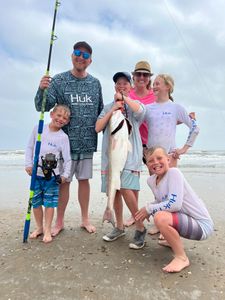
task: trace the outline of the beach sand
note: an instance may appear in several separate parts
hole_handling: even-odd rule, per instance
[[[160,269],[172,259],[171,249],[157,245],[157,236],[146,236],[146,247],[140,250],[129,250],[128,245],[133,236],[134,227],[127,228],[125,236],[111,243],[104,242],[101,237],[112,229],[111,225],[106,223],[102,225],[101,221],[106,202],[105,196],[100,193],[100,176],[99,171],[94,171],[94,177],[91,181],[92,190],[90,208],[91,220],[97,228],[97,234],[90,234],[79,228],[80,212],[76,194],[76,182],[72,182],[70,201],[66,212],[65,229],[51,244],[45,245],[40,239],[29,241],[25,244],[22,243],[23,229],[28,199],[29,185],[29,179],[24,173],[22,167],[2,168],[0,175],[1,193],[0,216],[0,268],[0,300],[53,299],[105,299],[109,300],[128,299],[225,299],[225,261],[224,257],[225,245],[224,213],[225,177],[225,172],[217,169],[185,169],[184,174],[200,197],[204,200],[215,223],[215,232],[208,240],[199,242],[184,240],[185,248],[192,266],[176,274],[166,274]],[[141,179],[140,206],[144,205],[147,200],[154,199],[146,183],[147,172],[143,172]],[[32,215],[31,224],[31,232],[34,228],[34,219]],[[128,210],[124,209],[125,218],[129,216]],[[148,228],[151,224],[145,223]]]

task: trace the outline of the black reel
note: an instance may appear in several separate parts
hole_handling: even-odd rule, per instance
[[[61,183],[61,179],[60,175],[57,175],[56,177],[54,170],[57,166],[57,160],[55,156],[55,154],[51,153],[47,154],[46,154],[44,158],[43,156],[41,157],[42,163],[42,170],[46,180],[50,180],[52,176],[52,172],[55,177],[57,183]]]

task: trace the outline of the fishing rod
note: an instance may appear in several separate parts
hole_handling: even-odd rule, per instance
[[[41,111],[38,127],[38,133],[35,148],[34,160],[33,165],[31,179],[29,197],[28,206],[26,216],[24,227],[23,238],[23,243],[27,242],[30,226],[30,221],[32,204],[32,200],[34,195],[34,191],[36,179],[38,164],[41,145],[41,136],[43,131],[44,121],[44,114],[45,110],[47,93],[47,89],[45,88],[43,92]],[[51,33],[50,44],[48,58],[47,67],[45,75],[47,76],[49,75],[51,59],[53,43],[56,39],[57,38],[54,33],[56,20],[57,10],[61,3],[57,0],[55,2],[54,14]]]
[[[126,103],[124,103],[124,106],[126,118],[128,118],[128,114],[127,110]],[[121,93],[122,97],[122,101],[124,102],[124,97],[123,93]]]

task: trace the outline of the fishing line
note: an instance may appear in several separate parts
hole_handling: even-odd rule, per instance
[[[214,98],[207,84],[204,79],[204,77],[201,72],[193,56],[191,51],[186,42],[184,37],[175,20],[175,18],[170,10],[166,0],[162,1],[164,2],[167,12],[172,21],[177,32],[180,38],[183,43],[184,47],[194,66],[202,84],[204,89],[208,91],[207,98],[208,96],[210,100]]]

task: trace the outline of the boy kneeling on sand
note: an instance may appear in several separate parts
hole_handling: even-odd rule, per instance
[[[181,237],[194,240],[202,240],[207,239],[209,235],[213,233],[213,222],[203,202],[195,193],[178,168],[169,168],[169,159],[168,155],[164,149],[160,147],[155,147],[147,150],[145,153],[148,169],[152,175],[148,178],[147,182],[151,189],[155,197],[155,201],[153,203],[149,203],[138,211],[135,216],[136,220],[142,221],[152,216],[157,227],[164,238],[164,240],[159,241],[159,244],[171,247],[174,253],[174,258],[168,265],[163,268],[163,271],[168,272],[179,272],[190,265],[189,259],[185,253]]]
[[[45,125],[43,129],[41,146],[36,179],[35,181],[34,194],[32,201],[33,210],[36,223],[36,229],[29,235],[32,240],[43,234],[44,233],[43,242],[48,243],[52,241],[51,231],[51,227],[54,214],[54,208],[58,206],[59,188],[59,184],[64,184],[69,177],[70,173],[71,165],[70,146],[68,137],[61,128],[69,122],[70,116],[70,110],[66,105],[57,104],[50,113],[51,120],[50,124]],[[35,144],[37,140],[38,130],[37,125],[33,130],[25,154],[25,169],[28,174],[32,176],[33,161],[35,150]],[[43,226],[43,213],[42,204],[45,208],[44,215],[45,226]],[[63,163],[61,164],[57,163],[63,158]]]

